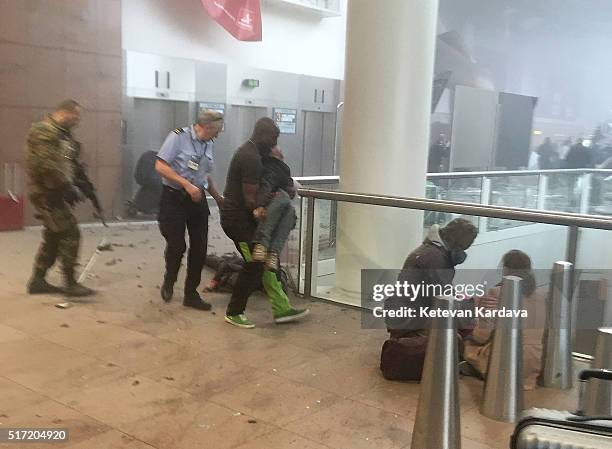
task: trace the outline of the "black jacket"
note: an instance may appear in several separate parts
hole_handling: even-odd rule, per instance
[[[423,286],[419,295],[414,298],[399,297],[395,296],[388,298],[385,302],[385,309],[399,310],[403,307],[410,307],[416,311],[416,318],[386,318],[386,326],[392,337],[404,337],[413,335],[429,328],[427,316],[419,316],[420,307],[432,307],[433,297],[437,294],[449,294],[444,292],[452,285],[455,274],[455,267],[450,253],[439,234],[437,226],[431,226],[427,237],[421,245],[408,255],[397,280],[402,283],[406,281],[409,285]],[[474,309],[473,299],[458,302],[456,306],[461,309]],[[470,319],[466,321],[458,320],[458,328],[464,328],[469,327]]]
[[[398,281],[403,282],[405,281],[412,285],[441,286],[452,284],[455,272],[449,253],[446,249],[430,240],[426,239],[423,244],[410,253],[404,263],[402,270],[398,276]],[[393,337],[409,336],[412,332],[428,328],[427,319],[417,315],[415,318],[387,318],[386,323],[388,330]],[[432,306],[433,295],[421,294],[412,301],[404,297],[396,297],[388,298],[385,302],[385,308],[398,310],[402,307],[412,307],[418,312],[421,307],[428,307]]]
[[[573,169],[590,168],[593,166],[592,161],[592,155],[590,149],[585,147],[581,143],[577,143],[571,147],[565,158],[565,168],[569,169]]]
[[[261,206],[265,206],[271,199],[271,194],[280,190],[284,190],[291,194],[290,190],[293,188],[293,180],[291,176],[291,171],[288,165],[282,161],[272,156],[263,156],[262,159],[263,171],[258,192],[258,204]]]

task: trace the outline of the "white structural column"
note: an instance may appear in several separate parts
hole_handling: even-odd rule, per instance
[[[345,100],[340,158],[341,191],[423,197],[425,190],[438,7],[438,0],[348,0]],[[423,237],[423,213],[373,206],[340,204],[337,231],[336,287],[353,297],[352,303],[359,300],[352,295],[360,291],[360,270],[366,268],[400,268],[408,252],[419,244]]]

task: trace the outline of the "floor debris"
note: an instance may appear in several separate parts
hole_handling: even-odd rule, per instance
[[[102,243],[97,246],[97,249],[100,251],[113,251],[113,248],[111,243],[109,242],[105,242],[107,243]]]

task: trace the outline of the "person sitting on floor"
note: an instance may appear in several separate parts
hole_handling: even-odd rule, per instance
[[[535,278],[533,273],[531,260],[527,254],[519,250],[512,250],[502,256],[502,276],[516,276],[522,279],[523,308],[528,311],[528,317],[523,324],[523,359],[524,389],[531,390],[535,388],[540,373],[542,353],[542,341],[544,329],[546,301],[543,296],[537,291]],[[470,365],[473,370],[472,374],[478,377],[485,378],[493,344],[495,319],[479,318],[473,332],[464,342],[464,360]],[[479,298],[479,305],[486,308],[497,310],[501,287],[501,282],[495,288],[491,289],[485,297]],[[463,368],[463,374],[469,374]]]
[[[408,299],[404,297],[390,297],[385,302],[385,309],[398,310],[403,307],[409,307],[418,311],[422,307],[432,307],[433,296],[432,292],[452,285],[456,266],[464,262],[467,256],[466,251],[472,244],[478,233],[477,228],[467,220],[458,217],[441,228],[437,224],[431,227],[423,244],[409,254],[398,277],[399,282],[425,286],[416,297]],[[390,338],[383,344],[380,367],[384,377],[389,380],[420,380],[424,362],[429,328],[428,317],[418,315],[413,318],[386,318],[386,323]],[[460,308],[474,309],[473,301],[458,301]],[[469,323],[459,322],[459,329],[471,326],[471,319]]]

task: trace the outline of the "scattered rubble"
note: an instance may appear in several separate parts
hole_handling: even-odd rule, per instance
[[[97,250],[102,251],[113,251],[112,243],[108,242],[107,243],[101,244],[97,246]]]

